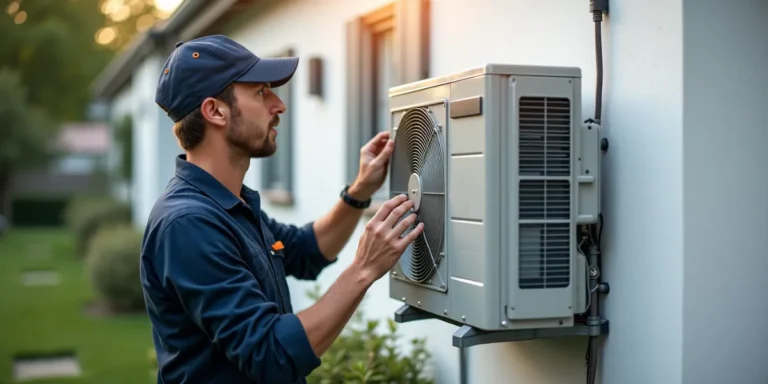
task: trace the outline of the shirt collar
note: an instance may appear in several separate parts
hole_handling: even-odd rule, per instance
[[[242,203],[242,201],[222,184],[205,170],[191,163],[186,160],[186,154],[180,154],[176,159],[176,176],[184,180],[193,186],[199,189],[213,200],[224,209],[229,210]],[[251,208],[258,212],[260,204],[260,195],[256,192],[243,184],[241,194],[243,198]]]

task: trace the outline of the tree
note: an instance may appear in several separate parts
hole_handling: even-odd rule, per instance
[[[91,100],[89,86],[98,74],[133,37],[167,15],[154,6],[155,0],[0,0],[2,7],[0,11],[0,68],[9,67],[18,71],[29,92],[29,102],[45,109],[55,122],[82,120],[86,118],[87,108]]]
[[[55,126],[44,111],[28,102],[27,89],[23,86],[19,72],[6,68],[0,68],[0,122],[3,126],[0,130],[0,202],[5,201],[8,185],[14,174],[19,171],[43,165],[55,155],[51,139]],[[0,214],[4,208],[0,203]]]
[[[29,103],[45,109],[51,118],[57,122],[80,120],[84,119],[90,99],[89,84],[114,55],[114,51],[95,42],[94,33],[107,22],[105,15],[101,13],[98,7],[99,0],[73,0],[61,1],[39,0],[4,0],[8,4],[0,15],[0,67],[7,67],[17,70],[28,91]]]
[[[0,102],[0,202],[4,202],[11,177],[19,171],[43,165],[54,155],[50,146],[56,137],[59,125],[64,122],[86,120],[89,105],[91,101],[90,86],[94,79],[135,34],[149,27],[157,20],[168,15],[155,9],[155,0],[0,0]]]

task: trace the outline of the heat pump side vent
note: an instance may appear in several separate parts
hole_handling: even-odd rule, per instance
[[[568,98],[540,97],[521,97],[518,105],[519,127],[519,284],[520,289],[542,289],[567,287],[570,283],[571,195],[571,102]]]

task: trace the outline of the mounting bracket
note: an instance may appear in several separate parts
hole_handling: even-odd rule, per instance
[[[395,322],[400,323],[431,319],[437,319],[461,327],[453,335],[453,347],[464,348],[484,344],[531,340],[538,339],[583,336],[594,336],[607,335],[609,331],[609,320],[601,318],[598,324],[591,325],[584,323],[577,323],[570,327],[491,331],[486,331],[452,320],[435,316],[423,310],[404,304],[395,313]]]

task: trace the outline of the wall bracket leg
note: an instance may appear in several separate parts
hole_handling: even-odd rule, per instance
[[[520,341],[539,339],[584,336],[600,336],[609,334],[609,320],[601,318],[596,324],[578,323],[568,327],[491,331],[485,331],[450,319],[437,316],[404,303],[395,313],[395,322],[400,323],[431,319],[436,319],[456,325],[460,327],[453,335],[453,347],[464,348],[484,344]]]

